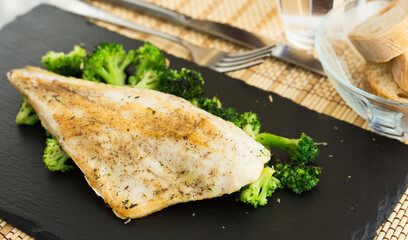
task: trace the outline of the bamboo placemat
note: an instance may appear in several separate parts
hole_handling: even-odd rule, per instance
[[[249,84],[267,91],[272,91],[312,110],[335,117],[365,129],[369,129],[366,121],[360,117],[350,108],[346,104],[337,93],[326,77],[322,77],[302,69],[275,59],[269,58],[262,64],[251,68],[230,73],[227,75],[241,80]],[[278,42],[286,42],[283,32],[282,25],[278,15],[275,0],[208,0],[204,1],[198,0],[146,0],[153,3],[185,14],[198,19],[206,19],[228,24],[263,35]],[[246,49],[232,43],[186,28],[174,25],[167,22],[146,16],[120,6],[96,0],[87,0],[92,4],[141,25],[174,35],[201,46],[218,49],[229,52],[241,51]],[[376,240],[401,239],[408,240],[408,190],[407,190],[387,220],[378,230]],[[149,41],[164,51],[175,56],[191,60],[188,51],[181,46],[167,40],[137,32],[101,22],[95,22],[99,25],[129,37],[145,41]],[[0,219],[0,239],[34,239]]]

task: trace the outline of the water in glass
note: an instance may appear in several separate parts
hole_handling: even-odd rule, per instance
[[[289,42],[290,42],[296,46],[305,49],[309,49],[313,48],[316,29],[321,22],[325,14],[337,5],[345,1],[346,0],[277,0],[277,3],[281,18],[283,22],[286,36]]]

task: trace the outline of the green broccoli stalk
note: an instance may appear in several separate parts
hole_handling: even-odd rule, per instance
[[[48,51],[41,59],[43,65],[47,70],[66,76],[81,77],[81,66],[86,55],[86,50],[79,46],[75,45],[72,51],[67,54],[60,52]]]
[[[272,134],[268,133],[262,133],[256,136],[255,140],[259,142],[263,145],[267,147],[275,147],[280,149],[286,152],[290,155],[290,159],[294,162],[301,163],[310,163],[314,161],[318,154],[319,150],[316,144],[313,139],[309,137],[304,133],[302,133],[300,139],[290,139]]]
[[[257,114],[252,112],[246,112],[240,115],[241,127],[247,134],[254,138],[259,134],[260,128],[261,126],[259,118]]]
[[[133,64],[135,68],[135,74],[129,77],[129,85],[137,88],[141,88],[157,90],[158,84],[157,82],[159,73],[166,71],[167,67],[165,58],[160,50],[156,47],[148,42],[146,42],[144,46],[136,50],[136,54],[134,59]]]
[[[72,165],[68,165],[67,166],[66,161],[70,158],[67,153],[63,150],[54,136],[50,137],[52,138],[47,138],[46,141],[46,147],[44,151],[43,160],[49,170],[54,171],[59,171],[63,172],[71,170],[74,168]]]
[[[163,72],[160,75],[158,82],[158,86],[157,90],[167,93],[175,95],[183,98],[187,100],[191,100],[200,96],[203,94],[203,88],[204,82],[203,78],[199,72],[183,68],[179,71],[175,70],[170,70]]]
[[[302,192],[310,190],[316,186],[320,180],[318,178],[322,170],[320,167],[311,166],[307,166],[302,164],[297,165],[288,163],[279,163],[274,166],[275,170],[274,176],[279,179],[283,187],[291,189],[295,194],[301,194]]]
[[[241,127],[241,119],[239,113],[233,108],[228,108],[226,109],[222,108],[222,105],[220,101],[216,96],[211,99],[203,97],[201,98],[194,98],[190,101],[198,107],[208,112],[225,120],[225,121],[229,121],[235,124],[236,126]]]
[[[21,105],[20,109],[16,117],[16,122],[17,124],[34,125],[38,122],[39,122],[39,118],[34,109],[29,102],[28,102],[26,97],[24,96],[22,96]]]
[[[91,56],[86,57],[84,61],[83,78],[87,80],[98,82],[105,82],[112,85],[125,85],[126,81],[126,75],[125,70],[133,61],[135,52],[132,50],[127,53],[123,48],[123,45],[114,43],[103,43],[96,46]]]
[[[259,206],[263,206],[267,204],[268,198],[273,194],[275,190],[281,187],[280,181],[277,178],[273,177],[274,171],[273,167],[265,166],[258,180],[243,187],[238,193],[237,198],[236,196],[237,201],[240,201],[251,205],[256,208]]]

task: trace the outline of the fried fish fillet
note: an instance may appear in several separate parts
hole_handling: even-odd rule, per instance
[[[235,125],[210,114],[196,107],[184,99],[157,91],[114,86],[60,76],[35,67],[27,67],[23,69],[15,69],[7,73],[8,80],[25,96],[35,109],[44,127],[55,136],[64,149],[84,174],[87,181],[93,189],[113,210],[119,218],[138,218],[178,203],[216,197],[235,192],[245,185],[256,180],[260,175],[264,165],[270,158],[270,152]]]

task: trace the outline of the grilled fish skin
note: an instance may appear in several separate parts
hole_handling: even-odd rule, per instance
[[[124,219],[142,217],[164,208],[178,203],[216,197],[235,192],[245,185],[257,180],[266,162],[270,159],[269,151],[232,123],[227,122],[196,107],[184,99],[157,91],[115,86],[65,77],[34,67],[27,67],[22,69],[14,69],[7,73],[8,80],[25,96],[36,111],[45,129],[55,136],[64,149],[84,174],[87,181],[93,189],[112,209],[117,216]]]

